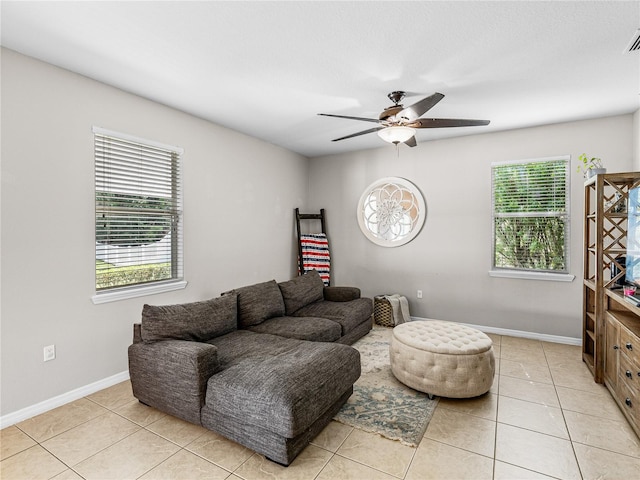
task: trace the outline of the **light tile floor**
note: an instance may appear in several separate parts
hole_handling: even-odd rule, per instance
[[[336,480],[341,479],[404,479],[408,480],[441,479],[640,479],[640,441],[631,429],[606,389],[594,382],[580,358],[580,347],[492,335],[497,358],[497,374],[491,391],[479,398],[462,400],[441,399],[420,446],[413,448],[333,421],[288,468],[284,468],[245,448],[204,429],[141,405],[132,395],[129,381],[122,383],[5,429],[1,431],[0,477],[7,480],[32,479],[205,479],[213,480],[294,479]]]

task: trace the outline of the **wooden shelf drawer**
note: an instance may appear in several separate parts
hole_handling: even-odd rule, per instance
[[[618,388],[619,395],[618,400],[622,409],[627,413],[631,422],[635,424],[636,432],[640,425],[640,402],[638,398],[637,393],[630,389],[625,380],[626,377],[619,377]]]
[[[640,367],[631,360],[629,358],[623,351],[619,357],[619,377],[622,378],[629,388],[636,396],[640,397]]]
[[[622,327],[620,333],[620,349],[628,355],[631,356],[635,354],[636,356],[640,350],[640,339],[626,328]]]

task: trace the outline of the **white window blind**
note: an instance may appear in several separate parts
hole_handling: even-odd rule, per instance
[[[94,127],[95,168],[96,256],[95,285],[97,294],[115,289],[128,288],[182,280],[183,274],[182,249],[182,222],[181,161],[182,149],[165,145]]]
[[[568,273],[569,265],[568,251],[569,241],[569,157],[559,157],[492,164],[493,257],[492,268],[539,272]]]

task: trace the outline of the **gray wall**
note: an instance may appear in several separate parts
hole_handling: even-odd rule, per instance
[[[581,301],[583,178],[575,171],[578,155],[583,152],[602,158],[609,172],[633,170],[633,115],[625,115],[608,118],[463,137],[423,143],[412,149],[401,146],[399,156],[391,145],[371,150],[311,159],[310,207],[327,209],[333,260],[334,284],[358,284],[367,296],[396,292],[408,296],[412,316],[449,320],[486,326],[577,338],[581,337]],[[488,277],[491,261],[491,162],[552,156],[572,155],[571,232],[570,271],[577,278],[571,283]],[[421,234],[408,245],[394,248],[380,247],[367,240],[358,228],[355,208],[364,189],[375,180],[387,176],[405,177],[420,188],[427,202],[427,218]],[[423,290],[423,300],[416,299],[417,289]]]
[[[286,280],[295,274],[294,226],[293,208],[305,206],[307,195],[308,159],[288,151],[5,49],[2,50],[2,163],[1,340],[2,414],[7,414],[127,370],[127,347],[131,342],[132,324],[139,319],[143,303],[166,304],[210,298],[227,289],[269,279]],[[189,284],[185,290],[99,305],[90,302],[94,289],[94,196],[93,125],[183,147],[184,151],[184,189],[185,275]],[[58,359],[43,364],[43,346],[55,343]]]
[[[126,371],[132,323],[139,320],[143,303],[166,304],[209,298],[227,289],[273,278],[282,281],[296,274],[292,208],[327,209],[334,268],[334,284],[359,285],[366,295],[399,292],[409,296],[414,316],[448,319],[476,324],[574,337],[580,337],[582,177],[572,174],[572,273],[579,277],[571,284],[490,278],[490,162],[570,153],[575,160],[584,151],[602,157],[610,171],[638,170],[640,159],[632,160],[640,138],[638,114],[425,143],[414,149],[402,148],[398,157],[392,146],[307,161],[304,157],[5,49],[1,59],[2,74],[1,309],[1,416]],[[91,304],[94,281],[93,125],[184,147],[185,272],[189,285],[185,290],[100,305]],[[423,232],[407,246],[387,250],[368,242],[358,229],[355,213],[358,198],[369,183],[383,176],[404,176],[418,185],[426,196],[428,215]],[[57,346],[57,359],[43,364],[42,348],[52,343]],[[416,289],[423,289],[424,300],[415,300]]]

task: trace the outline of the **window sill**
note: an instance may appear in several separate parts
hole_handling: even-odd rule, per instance
[[[181,281],[170,282],[144,286],[140,286],[107,291],[93,295],[91,299],[94,304],[100,304],[149,295],[162,293],[186,288],[188,282],[183,280]]]
[[[490,277],[536,280],[563,282],[570,282],[575,279],[575,275],[543,272],[538,272],[506,270],[491,270],[488,272]]]

